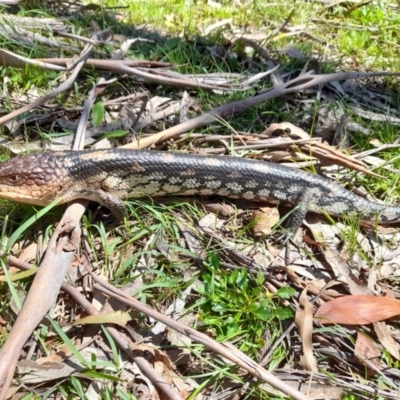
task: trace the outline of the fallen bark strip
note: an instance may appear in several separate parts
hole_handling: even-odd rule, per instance
[[[55,231],[48,245],[45,256],[36,274],[22,308],[14,324],[0,353],[0,400],[6,399],[8,389],[10,385],[20,353],[23,347],[35,328],[39,325],[44,316],[56,299],[68,268],[74,255],[74,251],[80,240],[80,231],[79,222],[85,210],[85,201],[81,202],[79,201],[68,207],[68,208]]]
[[[161,376],[157,373],[148,361],[131,350],[134,346],[134,344],[127,336],[123,335],[115,328],[109,325],[104,326],[122,351],[123,351],[133,360],[142,371],[146,377],[150,379],[154,385],[160,389],[169,399],[176,400],[184,400],[175,389]],[[69,295],[90,315],[100,315],[100,312],[84,297],[81,292],[68,283],[64,281],[61,286],[62,290]],[[7,261],[15,266],[24,270],[29,270],[34,267],[30,264],[23,261],[14,256],[8,256]]]
[[[355,72],[339,72],[328,74],[304,74],[300,76],[255,96],[225,104],[215,108],[192,119],[153,135],[136,141],[124,146],[125,148],[138,149],[149,147],[160,141],[165,141],[179,136],[192,130],[232,117],[241,113],[251,107],[271,99],[279,97],[305,89],[335,81],[341,80],[358,79],[370,77],[389,76],[400,76],[400,73],[380,72],[361,73]],[[136,70],[122,65],[119,69],[129,73],[134,74]],[[130,72],[128,70],[135,70]]]

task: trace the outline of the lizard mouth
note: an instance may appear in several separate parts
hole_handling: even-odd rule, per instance
[[[36,192],[35,190],[30,189],[26,191],[19,191],[14,188],[7,187],[5,188],[0,185],[0,198],[24,203],[29,204],[44,206],[50,204],[53,199],[49,199],[44,196],[43,193]]]

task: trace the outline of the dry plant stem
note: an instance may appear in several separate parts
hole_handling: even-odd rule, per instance
[[[100,69],[106,70],[112,72],[116,65],[124,65],[134,67],[145,67],[166,68],[170,68],[174,66],[173,64],[169,63],[155,61],[139,60],[113,60],[91,59],[86,59],[84,66],[86,68],[90,68],[94,67]],[[74,60],[70,58],[43,58],[41,59],[34,59],[37,61],[65,67]]]
[[[258,379],[261,379],[282,392],[296,400],[309,400],[307,396],[296,390],[266,370],[240,351],[229,346],[218,343],[206,335],[193,329],[183,325],[176,321],[160,313],[135,299],[129,297],[111,285],[103,281],[91,273],[91,275],[99,283],[94,285],[96,289],[145,314],[166,325],[197,342],[204,345],[223,357],[228,359],[247,371]]]
[[[106,326],[107,331],[108,331],[121,350],[123,350],[137,365],[144,375],[150,379],[155,386],[156,386],[169,398],[173,400],[184,400],[175,389],[157,373],[148,361],[131,350],[133,343],[120,334],[118,330],[110,326]],[[81,293],[68,283],[63,282],[61,286],[62,290],[67,293],[90,315],[101,315],[96,309]],[[8,262],[22,269],[27,270],[31,269],[32,265],[26,262],[20,260],[16,257],[12,256],[7,257]]]
[[[153,145],[159,141],[165,141],[200,127],[208,125],[220,120],[226,119],[241,113],[249,108],[265,101],[319,85],[339,80],[357,79],[370,77],[387,76],[398,76],[400,73],[390,73],[384,72],[368,73],[346,72],[340,72],[338,73],[313,75],[311,74],[304,74],[300,76],[253,97],[225,104],[215,108],[206,113],[159,133],[124,146],[122,147],[134,149],[145,148]],[[129,70],[135,70],[132,68],[122,66],[125,72],[129,73]]]
[[[248,140],[244,139],[245,143],[250,143],[243,145],[238,145],[234,142],[234,151],[247,150],[254,150],[277,149],[282,149],[286,150],[295,146],[299,148],[304,144],[309,144],[308,145],[320,142],[321,138],[299,139],[298,140],[287,138],[281,138],[283,137],[268,139],[258,140],[254,140],[254,138],[250,138],[247,135]],[[205,139],[195,139],[197,143],[210,142],[208,141],[220,142],[223,140],[229,141],[229,152],[227,152],[226,147],[222,147],[202,148],[201,151],[202,154],[206,153],[210,154],[231,154],[231,143],[233,138],[229,136],[224,136],[226,137],[215,139],[210,136],[209,140]],[[192,149],[196,151],[196,148]]]
[[[121,64],[116,64],[108,71],[116,73],[125,73],[131,76],[138,76],[148,81],[179,88],[190,88],[199,89],[199,88],[211,90],[222,90],[225,88],[216,85],[212,85],[201,83],[199,83],[194,80],[189,79],[185,80],[181,79],[166,77],[167,76],[156,75],[157,70],[155,70],[155,73],[150,73],[138,68],[129,67],[125,65]],[[240,91],[244,89],[237,89],[229,88],[230,91]],[[270,73],[274,72],[271,69]]]
[[[325,146],[320,143],[320,139],[314,138],[297,140],[291,139],[282,139],[278,140],[274,139],[258,140],[255,144],[241,145],[234,145],[234,151],[257,149],[266,149],[281,148],[295,152],[301,150],[304,154],[308,154],[319,160],[321,166],[323,164],[332,165],[337,165],[371,175],[379,177],[383,176],[374,173],[367,169],[363,162],[334,149]],[[225,153],[230,154],[232,147],[230,142],[224,147],[215,147],[204,149],[202,149],[202,153],[215,154]],[[249,135],[243,140],[246,141],[246,138],[251,139]],[[197,141],[201,142],[207,141],[202,139]],[[215,141],[222,142],[221,140],[212,139]]]
[[[74,138],[72,149],[75,150],[83,149],[84,147],[87,124],[90,115],[90,111],[94,102],[98,95],[102,93],[106,88],[107,86],[116,81],[116,79],[112,79],[107,81],[100,77],[99,81],[93,88],[90,92],[85,102],[78,124]]]
[[[33,331],[43,318],[43,317],[55,301],[69,265],[74,255],[74,250],[80,239],[80,233],[79,222],[85,210],[85,206],[86,202],[77,202],[69,206],[49,242],[45,256],[36,275],[22,308],[0,353],[0,400],[5,400],[8,388],[12,379],[19,355],[24,345]]]
[[[317,142],[314,142],[313,147],[308,144],[301,144],[298,148],[302,150],[305,154],[309,154],[321,161],[326,163],[329,165],[336,165],[340,166],[357,171],[374,176],[378,177],[383,178],[383,176],[370,171],[366,168],[364,163],[351,157],[344,154],[337,150],[324,147],[323,145]],[[289,147],[294,151],[298,150],[295,147],[290,145]]]
[[[131,101],[138,100],[144,97],[149,98],[151,93],[147,92],[142,92],[140,93],[133,93],[127,96],[122,96],[118,98],[111,99],[103,102],[104,106],[108,106],[116,104],[120,104],[127,101]]]
[[[101,94],[108,86],[116,81],[116,79],[109,79],[110,73],[108,72],[103,72],[100,77],[98,83],[91,89],[87,98],[84,105],[81,115],[79,119],[78,124],[74,138],[72,149],[75,150],[83,149],[85,141],[86,131],[88,121],[92,107],[97,96]],[[113,60],[120,58],[119,52],[113,55]]]

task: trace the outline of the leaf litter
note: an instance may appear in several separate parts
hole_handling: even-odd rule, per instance
[[[279,218],[277,210],[244,201],[215,203],[213,199],[184,199],[183,206],[134,202],[138,218],[107,234],[88,226],[81,241],[86,254],[69,262],[75,288],[65,282],[52,316],[64,324],[73,346],[80,350],[81,360],[72,359],[69,347],[58,353],[53,333],[47,332],[46,341],[53,353],[48,357],[32,338],[23,349],[23,357],[31,355],[30,346],[36,350],[35,359],[28,366],[40,383],[78,374],[88,362],[100,360],[110,363],[112,346],[98,326],[99,322],[115,324],[108,331],[120,348],[124,365],[120,387],[141,399],[167,397],[181,399],[198,390],[197,399],[221,395],[228,399],[232,392],[222,390],[223,385],[236,391],[236,382],[226,376],[220,388],[211,384],[202,387],[202,380],[185,376],[188,370],[193,375],[209,374],[222,359],[243,376],[251,374],[267,382],[259,387],[268,393],[282,392],[295,398],[319,398],[327,387],[334,398],[340,398],[343,389],[360,394],[371,393],[386,398],[397,398],[395,386],[397,375],[381,358],[381,347],[398,360],[399,352],[395,331],[398,306],[396,299],[400,237],[396,228],[362,227],[355,221],[344,222],[310,215],[297,236],[290,265],[286,265],[280,245],[273,237]],[[320,66],[314,59],[302,73],[306,84],[296,80],[300,71],[281,72],[270,56],[272,50],[262,46],[256,33],[238,35],[230,20],[209,28],[208,34],[222,28],[228,46],[197,44],[216,59],[232,59],[248,64],[247,73],[188,74],[175,72],[176,65],[155,60],[113,60],[95,43],[110,43],[116,54],[118,47],[115,35],[109,30],[91,39],[95,44],[80,60],[58,58],[57,49],[72,53],[81,51],[80,38],[66,35],[71,32],[68,24],[55,19],[47,21],[45,30],[38,34],[31,23],[1,15],[2,36],[25,47],[39,42],[47,58],[30,59],[1,48],[0,59],[2,66],[20,68],[29,65],[55,71],[76,72],[49,95],[32,90],[30,99],[6,85],[3,90],[14,111],[0,118],[13,140],[2,139],[0,147],[15,154],[28,149],[70,149],[74,140],[71,131],[79,131],[81,147],[89,145],[168,148],[203,153],[240,155],[313,169],[356,190],[358,173],[381,176],[369,169],[370,165],[398,173],[394,164],[377,156],[387,145],[375,146],[374,157],[344,152],[350,131],[369,136],[372,130],[359,121],[383,121],[396,125],[400,120],[398,109],[379,79],[365,83],[353,79],[358,75],[341,75],[318,86],[318,76],[313,84],[307,87],[308,78],[317,76]],[[231,270],[236,286],[247,279],[233,270],[244,269],[260,279],[268,297],[290,285],[298,294],[281,302],[296,312],[296,322],[279,339],[265,327],[258,337],[281,343],[287,355],[274,364],[273,377],[258,364],[265,354],[259,353],[257,360],[251,360],[240,351],[240,342],[217,344],[215,331],[203,329],[195,303],[204,289],[201,272],[210,261],[210,253],[218,257],[218,268]],[[263,96],[260,81],[271,76],[275,88],[293,78],[296,96],[282,98],[282,109],[293,111],[292,122],[267,119],[265,130],[253,123],[245,132],[226,132],[216,119],[200,119],[207,114],[196,97],[200,90],[218,95],[252,90]],[[116,79],[97,83],[83,107],[61,105],[53,100],[79,80],[79,71],[86,66],[104,76],[111,73]],[[38,252],[33,242],[25,241],[7,258],[10,265],[27,268]],[[284,33],[322,44],[327,44],[301,27],[290,26],[289,18],[267,38]],[[294,47],[273,51],[293,59],[307,61],[308,57]],[[354,380],[354,375],[363,376],[365,369],[370,377],[384,376],[386,388],[377,387],[375,381]],[[238,43],[257,51],[257,56],[240,58],[235,47]],[[21,359],[17,379],[26,384],[30,377]],[[216,133],[197,133],[198,128],[210,124]],[[95,119],[92,106],[97,100],[104,105]],[[129,300],[133,294],[148,305],[143,308]],[[151,94],[155,84],[168,88],[159,95]],[[319,323],[345,324],[323,331]],[[129,75],[129,91],[116,87],[116,81],[126,84]],[[88,386],[88,393],[99,394],[103,387]],[[135,43],[123,37],[125,53]],[[328,145],[326,139],[337,133],[335,145]],[[110,280],[120,286],[121,292],[104,280]],[[316,97],[319,101],[318,107],[309,112]],[[40,252],[48,252],[47,238]],[[197,124],[191,125],[194,115],[200,116]],[[286,95],[287,86],[274,97]],[[339,102],[343,100],[349,101],[346,110]],[[48,132],[46,140],[36,132]],[[62,40],[53,34],[65,32]],[[226,110],[215,116],[226,118]],[[183,285],[178,295],[175,284]],[[94,278],[103,273],[102,282]],[[209,348],[198,348],[198,342]],[[241,390],[249,390],[241,382]],[[308,384],[299,388],[299,381]],[[357,331],[351,325],[361,325]]]

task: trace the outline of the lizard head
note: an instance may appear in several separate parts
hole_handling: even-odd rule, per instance
[[[38,205],[47,205],[57,198],[64,179],[65,174],[61,168],[58,168],[51,153],[47,152],[31,154],[13,158],[0,164],[0,197],[20,202]]]

